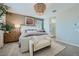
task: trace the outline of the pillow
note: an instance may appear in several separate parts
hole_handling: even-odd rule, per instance
[[[43,30],[37,30],[37,32],[46,32]]]
[[[38,31],[27,31],[27,33],[36,33]]]

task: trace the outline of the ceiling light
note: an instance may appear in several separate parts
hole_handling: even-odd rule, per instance
[[[34,5],[34,10],[36,11],[37,15],[43,15],[46,8],[46,5],[43,3],[38,3]]]

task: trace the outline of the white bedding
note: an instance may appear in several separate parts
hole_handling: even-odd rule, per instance
[[[27,36],[26,38],[27,33],[22,33],[20,37],[19,38],[19,43],[21,46],[21,50],[22,52],[30,50],[29,49],[29,40],[33,40],[32,41],[34,44],[35,45],[39,42],[43,40],[47,40],[50,41],[51,37],[50,39],[49,35],[45,35],[33,36]]]
[[[21,39],[29,39],[29,40],[33,40],[34,42],[36,42],[42,39],[45,39],[48,38],[51,39],[49,38],[49,35],[46,34],[41,32],[40,33],[36,33],[36,32],[35,33],[22,33],[21,36],[19,37],[19,42]],[[34,34],[34,36],[32,36],[31,34]],[[39,35],[36,35],[36,34],[39,34]],[[28,35],[31,35],[31,36],[28,36]],[[43,35],[40,35],[43,34]],[[41,34],[40,33],[41,33]],[[36,35],[36,36],[35,36]]]
[[[35,43],[37,43],[41,40],[50,40],[51,38],[47,35],[42,35],[40,36],[33,36],[32,39]]]

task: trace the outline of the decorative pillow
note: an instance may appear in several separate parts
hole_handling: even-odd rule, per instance
[[[43,30],[37,30],[37,32],[46,32]]]
[[[27,31],[27,33],[36,33],[38,31]]]

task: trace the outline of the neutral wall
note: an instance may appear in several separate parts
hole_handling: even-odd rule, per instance
[[[24,24],[24,21],[25,17],[24,16],[11,13],[7,13],[6,18],[7,24],[9,22],[15,24],[13,25],[17,25]]]
[[[57,37],[59,37],[61,41],[62,41],[74,44],[78,46],[79,46],[79,32],[75,30],[77,29],[75,24],[79,23],[79,6],[75,6],[69,9],[67,9],[61,12],[57,15],[56,26],[56,33]]]
[[[19,26],[21,26],[21,24],[25,24],[25,18],[27,18],[27,16],[20,15],[11,13],[7,13],[6,18],[6,22],[9,23],[9,22],[14,24],[14,25],[18,27]],[[43,23],[41,19],[37,18],[35,18],[36,22],[35,20],[35,26],[27,26],[23,25],[25,26],[22,25],[22,29],[37,29],[42,30]]]

